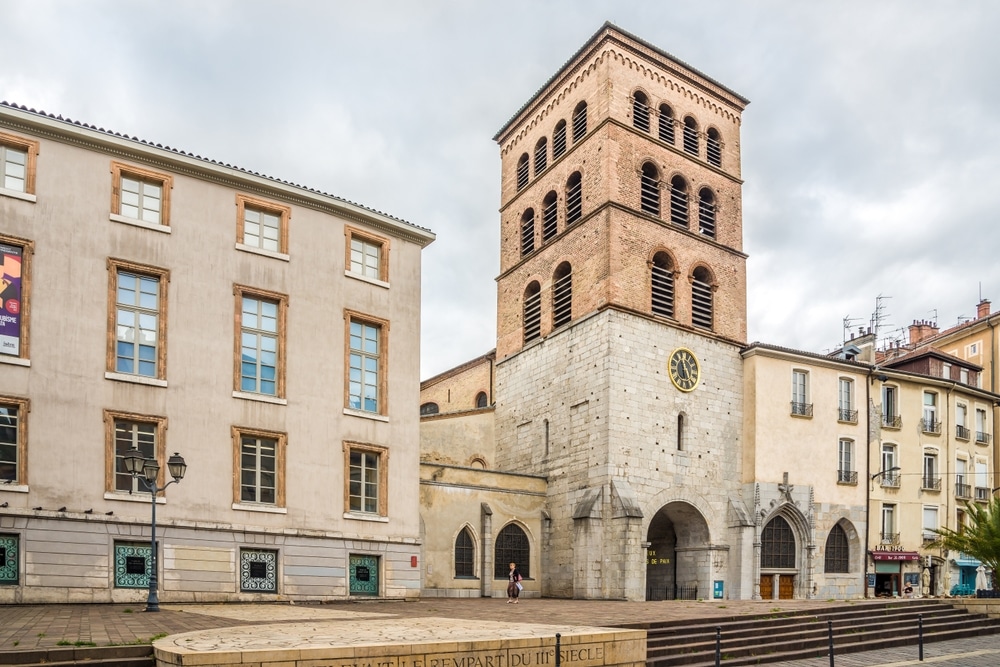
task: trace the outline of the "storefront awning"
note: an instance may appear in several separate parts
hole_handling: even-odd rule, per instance
[[[909,561],[920,560],[920,555],[916,552],[909,552],[901,551],[895,552],[871,551],[870,553],[874,561]]]

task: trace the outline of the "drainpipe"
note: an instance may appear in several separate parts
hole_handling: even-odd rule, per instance
[[[997,352],[998,354],[997,346],[996,325],[992,318],[989,318],[988,323],[991,330],[990,391],[996,393],[997,389],[996,367]],[[1000,485],[998,483],[997,472],[1000,467],[1000,455],[998,452],[995,428],[997,423],[998,411],[998,406],[995,402],[993,406],[994,419],[993,422],[993,428],[989,431],[994,434],[993,449],[993,473],[994,479],[990,488],[995,488]]]
[[[866,384],[866,463],[865,467],[866,501],[865,505],[866,527],[864,541],[863,561],[864,565],[862,569],[864,598],[868,598],[867,573],[869,554],[869,542],[871,515],[871,487],[870,464],[870,448],[872,436],[871,422],[872,410],[872,404],[870,396],[870,389],[874,379],[875,365],[869,367],[868,380]]]

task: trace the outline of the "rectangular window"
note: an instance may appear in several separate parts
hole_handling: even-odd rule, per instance
[[[169,226],[169,205],[173,176],[117,162],[111,162],[113,180],[111,213],[114,220],[120,222],[138,222],[148,226]]]
[[[288,254],[288,227],[291,209],[287,206],[244,195],[238,194],[236,198],[238,222],[237,243],[245,249],[255,249],[273,253]]]
[[[976,443],[987,444],[990,442],[990,435],[988,431],[986,410],[976,408]]]
[[[987,464],[981,460],[974,463],[975,485],[975,496],[976,500],[989,501],[992,489],[989,487],[987,472]]]
[[[934,506],[923,506],[923,542],[929,542],[935,540],[938,536],[934,531],[939,527],[938,520],[938,507]]]
[[[895,520],[895,505],[891,504],[883,504],[882,509],[881,534],[881,544],[894,544],[898,543],[899,537],[895,530],[896,521]]]
[[[945,379],[951,379],[952,371],[952,365],[949,363],[942,363],[941,377]]]
[[[957,459],[955,470],[955,494],[957,498],[966,499],[971,498],[972,494],[971,487],[967,473],[967,468],[968,462],[964,459]]]
[[[27,416],[29,408],[29,403],[28,399],[7,396],[0,396],[0,484],[8,484],[27,485],[26,463],[27,459]]]
[[[839,421],[851,423],[857,423],[857,412],[854,408],[854,384],[853,380],[845,378],[839,378],[838,406],[838,417]]]
[[[389,246],[389,240],[348,226],[345,230],[347,241],[347,252],[346,263],[348,275],[358,276],[388,283],[388,265],[387,258]]]
[[[970,439],[970,432],[967,426],[967,406],[963,404],[959,403],[956,407],[955,425],[956,437],[962,439],[966,440]]]
[[[0,189],[27,195],[35,195],[35,177],[37,156],[39,151],[39,142],[0,132]]]
[[[167,421],[165,417],[142,415],[104,410],[106,438],[106,488],[107,492],[131,494],[142,493],[149,494],[151,490],[125,470],[123,458],[131,450],[137,448],[144,458],[157,460],[161,467],[158,484],[162,484],[165,465],[165,446],[164,439]]]
[[[345,468],[347,472],[345,491],[345,506],[348,513],[370,514],[383,517],[387,515],[387,468],[388,450],[383,447],[345,442]]]
[[[969,373],[968,369],[962,368],[960,370],[960,382],[964,384],[969,384]]]
[[[936,452],[924,451],[923,466],[922,489],[929,490],[940,490],[940,479],[938,475],[938,458]]]
[[[894,386],[888,386],[884,385],[882,391],[882,426],[892,428],[901,428],[901,420],[898,410],[898,405],[897,388]]]
[[[811,416],[812,412],[811,410],[812,406],[808,403],[808,372],[793,369],[792,374],[791,401],[791,414],[801,416]]]
[[[240,470],[234,491],[234,502],[238,504],[256,504],[285,507],[284,470],[284,461],[287,436],[283,433],[264,431],[240,427],[232,427],[235,456],[235,469]]]
[[[287,306],[287,296],[275,293],[235,285],[237,330],[236,351],[236,371],[235,386],[237,391],[283,398],[284,394],[285,327]]]
[[[886,487],[898,487],[899,483],[898,470],[893,469],[898,467],[896,446],[893,444],[883,444],[881,455],[881,486]]]
[[[29,313],[30,271],[33,252],[33,242],[0,234],[0,354],[28,359],[28,335]]]
[[[350,409],[379,414],[386,414],[385,388],[386,374],[385,364],[387,322],[347,311],[348,337],[348,352],[347,405]]]
[[[923,392],[923,409],[924,431],[934,431],[937,423],[936,416],[936,402],[937,394],[933,392]]]
[[[166,378],[166,286],[169,280],[169,271],[115,259],[109,259],[109,309],[113,314],[114,331],[109,331],[107,370],[116,373],[162,379]]]
[[[857,484],[857,474],[854,470],[854,441],[847,439],[840,439],[838,453],[838,483],[847,484]]]

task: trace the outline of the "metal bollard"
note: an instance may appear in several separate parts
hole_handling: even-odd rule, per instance
[[[835,661],[834,653],[833,630],[833,625],[832,620],[828,620],[829,653],[829,661],[830,667],[834,667]]]
[[[561,652],[560,648],[561,638],[561,634],[556,632],[555,639],[555,667],[560,667],[561,663],[561,658],[560,656]]]
[[[715,662],[715,667],[721,667],[721,626],[716,626],[716,639]]]
[[[923,634],[922,613],[918,615],[918,647],[919,661],[924,661],[923,638]]]

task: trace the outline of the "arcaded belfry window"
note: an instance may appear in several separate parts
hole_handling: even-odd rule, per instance
[[[521,220],[521,256],[525,256],[533,251],[535,247],[534,210],[529,208],[523,214]]]
[[[712,192],[707,188],[702,188],[699,193],[699,230],[702,234],[711,238],[716,238],[716,215],[715,198]]]
[[[647,96],[642,91],[636,91],[633,95],[633,126],[644,132],[648,132],[650,128],[650,113]]]
[[[673,112],[669,106],[665,104],[661,104],[659,108],[658,129],[658,136],[660,140],[671,145],[675,143],[674,117]]]
[[[683,135],[683,143],[685,152],[697,156],[699,153],[699,148],[698,129],[697,124],[693,117],[689,116],[684,118]]]
[[[565,120],[560,120],[556,125],[553,133],[552,150],[552,158],[555,160],[563,155],[566,151],[566,139],[567,125]]]
[[[692,286],[692,325],[712,330],[713,324],[713,291],[711,283],[711,277],[707,269],[703,267],[697,267],[693,273]]]
[[[642,164],[640,196],[641,211],[657,216],[660,216],[660,193],[659,172],[655,165],[649,162]]]
[[[576,107],[573,113],[572,119],[573,127],[573,138],[574,144],[583,138],[587,131],[587,106],[586,102],[580,102]]]
[[[555,191],[550,191],[545,197],[543,201],[542,224],[542,237],[544,243],[553,238],[557,235],[557,216],[558,208],[557,195]]]
[[[707,143],[706,147],[707,155],[707,159],[710,164],[721,168],[722,156],[721,137],[718,131],[714,128],[710,128],[707,133]]]
[[[557,328],[570,322],[572,318],[572,274],[571,265],[567,262],[563,262],[557,268],[553,277],[553,326]]]
[[[652,303],[651,309],[654,314],[672,318],[674,314],[674,278],[672,268],[672,263],[666,252],[659,252],[654,255],[651,270],[651,281]]]
[[[566,187],[566,225],[571,225],[580,220],[582,216],[582,178],[580,172],[574,172],[568,179]]]
[[[535,160],[534,173],[537,177],[542,171],[544,171],[547,165],[547,151],[548,147],[546,138],[542,137],[536,144],[535,149]]]
[[[529,157],[527,153],[523,153],[518,161],[516,170],[517,186],[518,191],[527,185],[529,176]]]
[[[671,180],[670,204],[670,221],[684,227],[688,227],[689,222],[688,187],[684,178],[678,175]]]
[[[527,343],[540,337],[541,325],[541,292],[539,283],[533,280],[527,287],[524,294],[523,317],[523,332],[524,342]]]

